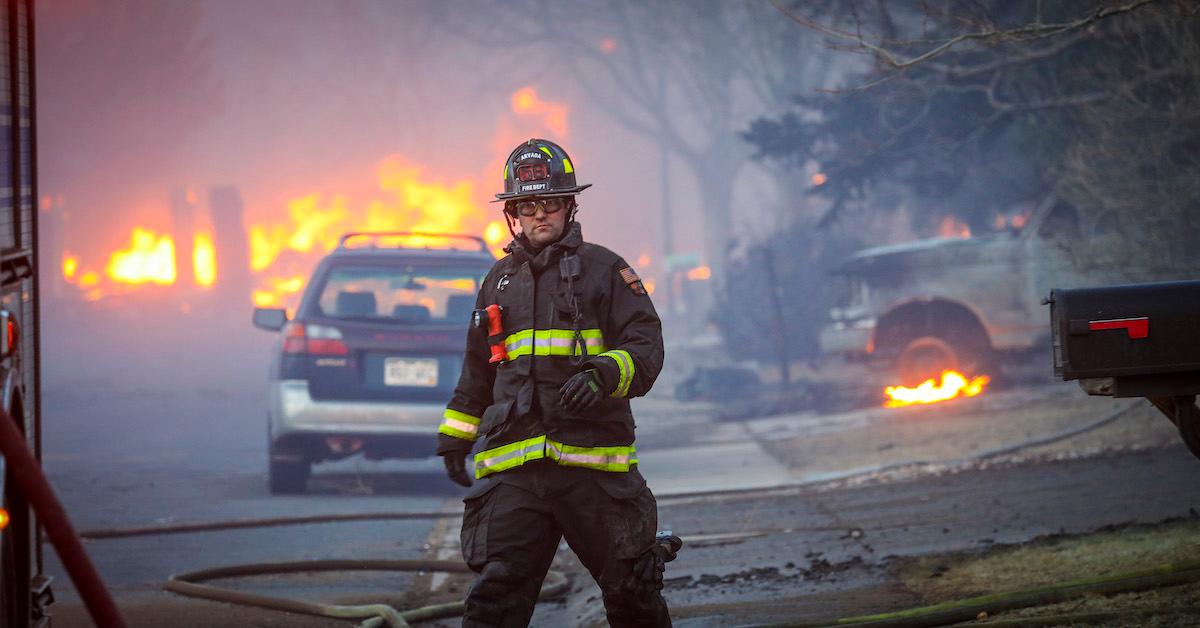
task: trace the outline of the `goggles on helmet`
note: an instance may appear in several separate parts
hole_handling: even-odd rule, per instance
[[[547,179],[550,177],[549,166],[544,163],[535,163],[533,164],[526,164],[518,166],[516,170],[517,177],[519,181],[524,182]]]
[[[534,216],[540,207],[546,215],[554,214],[566,208],[568,204],[568,199],[561,197],[553,197],[551,198],[532,200],[525,200],[512,202],[512,206],[514,213],[527,217]]]

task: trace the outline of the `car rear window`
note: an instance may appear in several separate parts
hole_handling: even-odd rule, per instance
[[[373,267],[345,265],[332,268],[325,281],[318,303],[322,316],[333,318],[365,320],[403,325],[416,325],[434,323],[467,324],[474,306],[479,284],[488,269],[411,267]]]

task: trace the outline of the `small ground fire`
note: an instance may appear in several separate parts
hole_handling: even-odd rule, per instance
[[[981,375],[968,379],[965,375],[953,370],[942,371],[940,383],[930,378],[916,387],[890,386],[885,388],[886,401],[884,407],[898,407],[919,404],[930,404],[949,400],[958,397],[974,397],[983,392],[990,380],[989,376]]]

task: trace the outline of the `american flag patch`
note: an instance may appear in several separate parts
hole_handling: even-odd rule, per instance
[[[647,293],[644,286],[636,273],[632,268],[627,266],[618,271],[622,278],[634,293],[640,295],[646,295]]]

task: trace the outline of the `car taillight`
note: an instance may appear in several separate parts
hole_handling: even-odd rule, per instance
[[[288,354],[334,355],[348,355],[348,349],[342,341],[342,334],[337,328],[294,321],[287,324],[283,331],[283,353]]]

